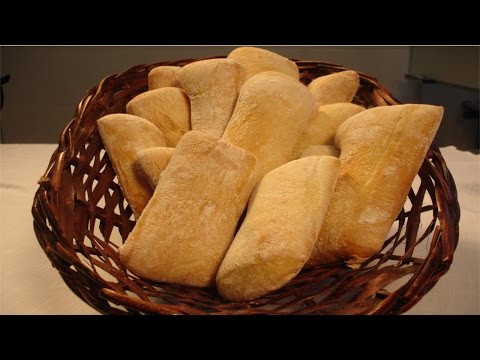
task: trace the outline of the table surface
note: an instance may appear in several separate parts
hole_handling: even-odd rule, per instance
[[[65,284],[58,273],[52,266],[37,241],[33,228],[33,221],[31,210],[34,194],[38,188],[37,181],[44,172],[56,145],[52,144],[1,144],[0,150],[0,314],[98,314],[98,312],[78,298]],[[458,189],[458,196],[461,207],[460,237],[451,268],[422,300],[406,314],[480,314],[480,215],[480,156],[469,152],[460,151],[452,146],[440,149],[454,178]]]

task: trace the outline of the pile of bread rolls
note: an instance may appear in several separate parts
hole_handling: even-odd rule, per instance
[[[284,286],[303,269],[342,261],[354,268],[380,250],[387,234],[405,202],[408,192],[439,126],[443,113],[443,107],[410,104],[366,109],[351,102],[359,86],[359,75],[353,71],[345,71],[317,78],[306,87],[299,80],[299,70],[295,63],[275,53],[260,48],[242,47],[232,51],[227,58],[197,61],[182,67],[160,66],[149,73],[149,90],[133,98],[127,105],[125,114],[110,114],[98,120],[99,131],[123,192],[137,219],[136,225],[120,249],[120,258],[125,267],[138,276],[155,281],[202,287],[216,286],[221,296],[232,301],[249,301]]]

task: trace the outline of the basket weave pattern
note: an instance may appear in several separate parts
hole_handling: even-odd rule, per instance
[[[256,300],[243,303],[228,302],[220,297],[215,289],[200,289],[143,280],[127,271],[119,261],[118,248],[135,225],[131,210],[124,198],[98,132],[96,120],[109,113],[125,113],[126,103],[138,94],[147,90],[147,77],[150,70],[158,65],[171,65],[182,66],[196,60],[176,61],[136,66],[120,74],[107,77],[97,86],[91,89],[79,104],[73,119],[61,134],[58,148],[53,154],[45,174],[39,181],[40,186],[35,196],[32,210],[36,236],[45,253],[71,290],[87,303],[103,314],[370,314],[397,314],[405,312],[421,299],[449,269],[458,240],[458,225],[460,213],[454,181],[438,148],[432,145],[419,172],[419,187],[411,189],[406,203],[380,253],[367,261],[356,271],[340,263],[302,272],[283,288]],[[368,107],[391,105],[399,103],[374,79],[360,72],[360,87],[353,102]],[[300,69],[301,81],[307,84],[316,77],[346,70],[343,66],[320,62],[296,61]]]

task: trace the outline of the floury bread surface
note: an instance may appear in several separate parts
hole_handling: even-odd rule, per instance
[[[224,140],[252,152],[256,156],[257,163],[253,179],[257,180],[273,169],[289,161],[294,159],[294,150],[314,112],[314,101],[312,95],[304,85],[288,76],[277,72],[263,72],[248,79],[242,88],[233,114],[223,136]]]
[[[332,199],[312,255],[306,266],[311,267],[323,264],[347,261],[353,268],[371,256],[379,252],[388,232],[403,206],[412,183],[421,166],[441,121],[444,109],[439,106],[410,104],[378,107],[366,110],[352,117],[342,124],[336,133],[335,144],[340,150],[341,170]]]
[[[151,280],[204,287],[213,285],[218,268],[233,238],[238,221],[247,203],[249,195],[248,180],[255,167],[255,159],[253,155],[242,149],[203,132],[191,131],[184,135],[178,144],[167,166],[161,175],[153,196],[120,251],[121,261],[129,270],[138,275]]]
[[[241,47],[235,49],[228,55],[228,59],[234,60],[243,66],[246,70],[246,77],[247,79],[259,73],[267,71],[274,71],[282,73],[291,77],[299,81],[299,70],[296,63],[276,53],[264,49],[253,47]]]
[[[334,145],[313,145],[308,147],[301,153],[300,158],[311,156],[331,156],[339,158],[340,154],[340,150]]]
[[[350,117],[360,112],[365,110],[365,108],[355,104],[349,103],[337,103],[320,106],[316,114],[313,116],[303,134],[297,147],[297,154],[300,153],[309,146],[316,145],[333,145],[336,132],[339,126]]]
[[[125,114],[111,114],[101,118],[97,121],[98,129],[110,160],[117,175],[123,194],[130,205],[136,218],[139,217],[149,200],[153,192],[150,186],[146,180],[139,172],[137,161],[137,154],[139,151],[153,147],[164,146],[166,145],[164,136],[161,130],[156,127],[153,123],[137,116]]]
[[[153,190],[155,189],[161,174],[166,167],[169,161],[174,150],[174,148],[164,147],[154,147],[156,148],[151,148],[140,151],[137,155],[138,155],[137,161],[140,169]]]
[[[126,106],[127,113],[139,116],[150,121],[158,127],[163,132],[167,146],[171,147],[175,147],[183,134],[190,130],[190,105],[189,100],[185,93],[181,89],[173,87],[166,87],[145,92],[138,95],[129,102]]]
[[[168,87],[178,87],[180,86],[177,79],[177,74],[180,68],[181,67],[175,66],[159,66],[154,68],[149,72],[148,77],[148,82],[149,90],[154,90],[159,88]]]
[[[232,60],[226,59],[210,59],[196,62],[186,65],[179,70],[178,75],[178,80],[181,86],[189,96],[191,104],[191,124],[192,130],[204,131],[209,133],[214,136],[221,137],[225,129],[234,109],[240,89],[245,81],[246,73],[244,67]]]
[[[354,71],[349,70],[319,77],[313,80],[308,86],[309,89],[312,93],[315,99],[316,105],[317,108],[322,105],[347,102],[351,102],[359,86],[359,75]]]
[[[268,173],[258,184],[251,196],[246,216],[237,234],[220,267],[217,277],[217,286],[221,295],[229,300],[244,301],[256,298],[281,287],[297,275],[307,261],[316,242],[320,228],[331,198],[339,170],[339,159],[330,156],[316,157],[312,156],[287,163]]]

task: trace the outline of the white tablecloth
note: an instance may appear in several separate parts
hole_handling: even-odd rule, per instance
[[[56,145],[48,144],[22,145],[0,145],[0,314],[97,314],[97,312],[77,297],[66,285],[50,263],[37,241],[34,233],[31,209],[34,194],[38,187],[36,182],[45,170]],[[460,238],[453,263],[448,273],[441,278],[437,284],[408,314],[480,314],[480,277],[480,155],[459,151],[453,147],[442,148],[442,152],[457,184],[459,201],[461,206]]]

